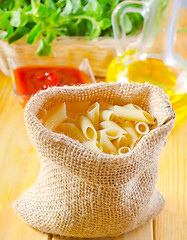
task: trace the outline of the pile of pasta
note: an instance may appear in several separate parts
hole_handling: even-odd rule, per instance
[[[127,104],[123,106],[109,104],[105,102],[96,102],[90,105],[89,102],[74,103],[70,102],[63,103],[54,107],[46,113],[44,120],[44,126],[50,130],[65,134],[70,137],[77,140],[90,150],[101,153],[101,152],[109,154],[126,154],[133,149],[142,136],[148,133],[155,122],[155,118],[147,112],[143,110],[138,106],[134,104]]]

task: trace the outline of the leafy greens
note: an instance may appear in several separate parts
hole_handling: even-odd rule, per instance
[[[39,40],[37,52],[38,56],[48,56],[51,52],[51,44],[56,37],[61,36],[88,36],[89,40],[91,40],[100,36],[113,36],[111,20],[111,15],[113,10],[122,0],[44,0],[0,0],[0,31],[0,39],[7,39],[8,43],[12,43],[20,39],[25,36],[28,44],[32,44]],[[136,33],[143,25],[143,17],[138,16],[138,12],[131,15],[126,15],[126,34]]]

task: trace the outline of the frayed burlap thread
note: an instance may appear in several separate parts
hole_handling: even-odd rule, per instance
[[[167,137],[174,125],[175,114],[170,103],[167,95],[157,87],[149,84],[127,83],[100,83],[96,84],[76,86],[54,87],[40,92],[30,99],[25,109],[25,121],[28,134],[39,155],[41,163],[41,169],[38,177],[35,183],[26,191],[22,195],[19,199],[14,202],[14,207],[20,216],[27,224],[40,231],[64,236],[83,237],[97,237],[116,236],[132,230],[150,220],[154,218],[163,209],[164,203],[164,198],[155,187],[157,178],[158,168],[158,158],[166,142]],[[133,150],[124,156],[100,153],[96,153],[86,148],[80,143],[63,134],[53,132],[45,128],[40,120],[44,111],[48,110],[56,104],[65,101],[76,102],[89,101],[93,102],[100,101],[106,101],[112,104],[125,105],[123,104],[132,103],[136,104],[154,116],[157,120],[157,127],[141,138]]]

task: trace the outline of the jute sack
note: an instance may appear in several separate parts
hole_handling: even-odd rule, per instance
[[[25,109],[25,121],[28,134],[39,155],[41,162],[41,169],[38,177],[35,183],[14,203],[14,207],[23,220],[31,226],[40,231],[64,236],[85,237],[93,237],[116,236],[129,231],[143,224],[147,221],[152,219],[163,209],[164,203],[164,198],[156,189],[155,185],[157,179],[159,155],[165,144],[167,137],[174,125],[175,114],[173,110],[166,94],[155,86],[147,84],[127,83],[129,84],[119,83],[101,83],[74,87],[55,87],[38,93],[30,99]],[[59,134],[51,131],[45,128],[40,120],[44,110],[48,110],[56,104],[62,102],[66,101],[81,102],[90,100],[92,103],[98,101],[106,101],[112,104],[125,105],[123,104],[132,103],[136,104],[154,116],[157,120],[158,125],[146,135],[142,137],[133,150],[124,156],[101,153],[96,153],[86,148],[80,143],[63,134]]]

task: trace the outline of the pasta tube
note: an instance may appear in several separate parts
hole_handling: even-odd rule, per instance
[[[87,111],[87,115],[90,120],[97,131],[98,128],[99,122],[99,116],[100,106],[98,102],[96,102],[90,106]]]
[[[103,152],[103,148],[101,144],[95,140],[92,140],[84,142],[82,144],[89,149],[94,151],[97,152]]]
[[[111,153],[117,153],[117,150],[110,140],[108,138],[104,130],[100,130],[100,144],[101,144],[103,148],[103,152],[110,154]]]
[[[113,120],[115,116],[112,110],[104,110],[100,112],[100,120],[103,121],[112,121]]]
[[[118,153],[121,154],[119,155],[126,154],[132,150],[128,147],[122,147],[120,149],[119,147]]]
[[[142,110],[140,107],[134,104],[130,103],[131,104],[127,104],[122,107],[125,107],[133,109],[138,109]]]
[[[105,130],[104,129],[105,133],[109,139],[110,140],[112,140],[118,138],[122,135],[120,132],[115,129],[108,129],[110,128],[106,129]]]
[[[141,137],[138,138],[133,140],[132,141],[130,145],[131,150],[132,149],[136,146],[139,141]]]
[[[94,140],[92,139],[96,140],[97,138],[97,133],[91,121],[86,117],[82,115],[81,115],[79,119],[79,123],[82,131],[87,139],[90,140]]]
[[[104,121],[100,123],[100,126],[105,129],[110,129],[118,131],[121,135],[127,133],[124,129],[119,126],[119,125],[112,121]]]
[[[123,123],[123,127],[132,137],[134,139],[138,138],[138,136],[139,136],[135,130],[134,126],[133,126],[132,122],[128,121],[126,121]]]
[[[66,111],[66,106],[65,102],[52,108],[47,112],[44,124],[46,128],[53,130],[54,129],[67,118]]]
[[[45,112],[45,109],[40,118],[45,119],[44,124],[47,127],[59,133],[63,132],[71,137],[80,141],[86,147],[96,152],[101,152],[117,154],[125,154],[135,147],[142,135],[147,134],[150,130],[148,124],[152,124],[151,129],[156,125],[156,120],[147,112],[143,110],[138,106],[132,103],[124,105],[125,106],[112,105],[106,102],[96,102],[90,106],[90,101],[86,101],[82,102],[70,102],[64,103],[52,108],[49,112]]]
[[[63,123],[59,125],[59,127],[64,133],[73,138],[80,141],[80,142],[84,142],[88,140],[86,138],[80,129],[73,123]]]
[[[114,113],[116,116],[126,120],[133,121],[141,121],[149,124],[153,124],[154,122],[154,118],[147,112],[143,110],[135,109],[130,109],[126,107],[123,107],[115,105],[113,108],[114,109]]]
[[[148,133],[149,131],[149,127],[146,123],[142,122],[138,122],[137,124],[136,122],[135,128],[137,132],[138,133],[144,135]]]
[[[114,146],[118,149],[122,147],[127,147],[128,145],[128,140],[127,136],[123,135],[121,136],[117,139],[116,138],[113,142]]]

